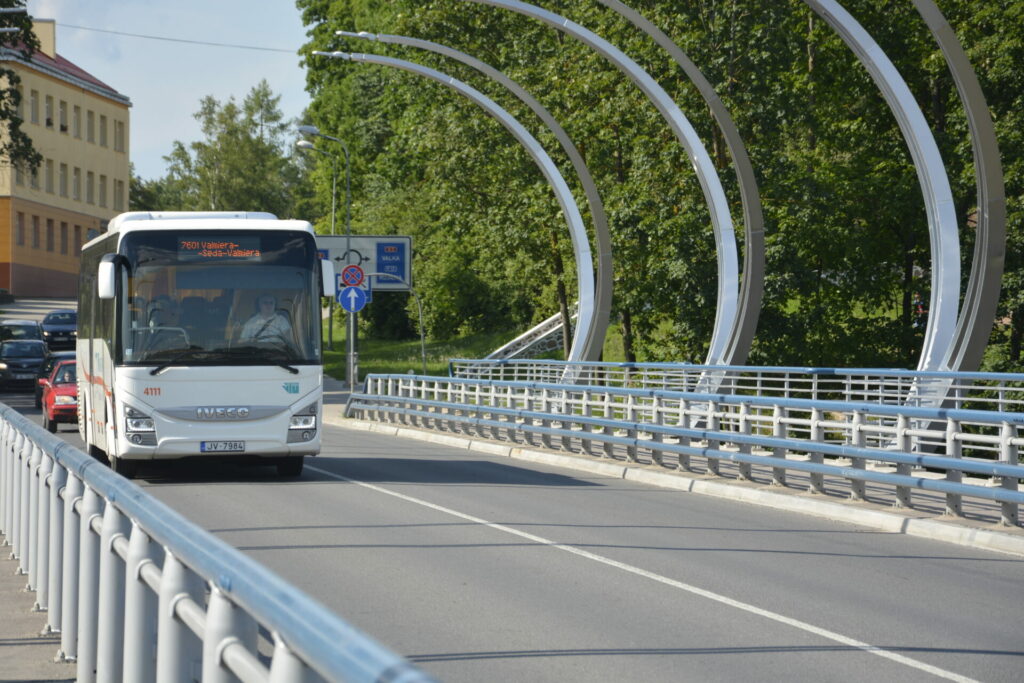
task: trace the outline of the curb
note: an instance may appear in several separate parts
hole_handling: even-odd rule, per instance
[[[980,549],[1024,556],[1024,536],[986,528],[972,527],[935,519],[916,518],[890,511],[866,508],[856,503],[847,504],[813,498],[797,492],[779,492],[742,484],[708,480],[674,472],[654,470],[644,465],[608,462],[575,455],[533,449],[448,434],[355,419],[325,415],[325,423],[335,426],[419,440],[490,455],[555,466],[659,487],[732,500],[849,523],[889,533],[896,533]]]

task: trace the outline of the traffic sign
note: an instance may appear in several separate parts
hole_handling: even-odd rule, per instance
[[[348,286],[357,286],[362,285],[365,276],[364,271],[359,265],[348,265],[343,268],[341,276],[343,285]]]
[[[385,291],[408,291],[412,283],[412,238],[408,236],[336,235],[316,235],[316,243],[319,250],[327,250],[330,260],[336,264],[336,273],[340,274],[346,266],[355,265],[361,267],[365,278],[361,286],[366,286],[371,280],[374,289]],[[339,289],[353,284],[339,279]],[[375,276],[368,276],[367,273],[382,273],[397,277]]]
[[[354,286],[348,286],[341,290],[337,296],[338,303],[347,311],[355,313],[361,310],[366,305],[367,299],[366,292],[362,288]]]

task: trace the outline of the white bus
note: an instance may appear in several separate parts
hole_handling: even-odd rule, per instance
[[[323,385],[320,296],[334,294],[333,264],[320,260],[309,222],[279,219],[268,213],[130,212],[114,217],[107,232],[83,246],[80,280],[77,355],[79,386],[79,430],[91,454],[107,458],[114,471],[134,477],[139,461],[209,455],[265,458],[283,476],[297,476],[302,472],[303,456],[318,454],[321,442]]]

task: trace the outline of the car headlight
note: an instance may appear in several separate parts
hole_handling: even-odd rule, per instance
[[[69,395],[59,395],[55,397],[55,404],[64,405],[77,404],[77,397]]]
[[[125,407],[126,421],[126,432],[152,432],[155,430],[153,418],[131,407]]]
[[[43,334],[44,337],[48,337],[52,335],[53,334],[49,331],[45,331],[45,329],[42,334]]]
[[[4,363],[0,362],[0,370],[6,370],[8,367],[6,363]]]

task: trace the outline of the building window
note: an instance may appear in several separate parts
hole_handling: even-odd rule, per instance
[[[99,175],[98,198],[98,205],[101,207],[107,207],[107,175]]]
[[[66,134],[68,131],[68,122],[67,101],[60,100],[58,104],[59,131]]]
[[[74,138],[79,139],[82,137],[81,130],[81,106],[75,105],[72,111],[72,134]]]
[[[77,201],[81,201],[81,169],[75,166],[72,173],[72,198]]]
[[[54,219],[47,219],[46,224],[46,251],[50,252],[54,251],[55,234],[54,233]]]
[[[80,253],[82,245],[82,240],[81,225],[74,225],[74,238],[76,253]]]
[[[88,110],[86,116],[86,138],[87,142],[94,143],[95,141],[95,116],[94,111]]]
[[[30,111],[30,122],[34,124],[39,124],[39,94],[37,90],[31,90],[30,93],[29,107]]]
[[[25,110],[24,103],[24,94],[23,89],[19,86],[17,90],[18,94],[18,102],[16,110],[16,116],[20,119],[24,120],[24,114]]]
[[[24,172],[20,164],[14,167],[15,179],[16,184],[23,187],[25,183]]]
[[[30,187],[37,190],[40,189],[39,180],[38,167],[32,167],[30,171]]]
[[[95,204],[94,181],[94,174],[92,171],[88,171],[86,175],[86,202],[89,204]]]
[[[124,182],[120,180],[114,180],[114,186],[113,207],[115,210],[122,211],[124,210]]]
[[[49,95],[45,97],[45,107],[44,111],[45,119],[45,126],[48,128],[54,128],[54,97]]]
[[[16,246],[24,246],[25,242],[25,216],[23,212],[17,212],[16,217]]]
[[[52,194],[55,190],[54,179],[54,161],[51,159],[45,159],[45,191]]]
[[[60,254],[65,255],[68,253],[69,240],[68,227],[68,222],[60,222]]]
[[[59,195],[62,197],[68,197],[68,164],[62,163],[59,167],[59,175],[58,179]]]
[[[37,249],[40,247],[40,220],[38,216],[32,215],[32,248]]]
[[[126,150],[125,141],[125,123],[122,121],[114,121],[114,150],[118,152],[123,152]]]
[[[100,146],[105,147],[108,145],[107,128],[107,117],[104,115],[100,115],[99,126],[99,142]]]

